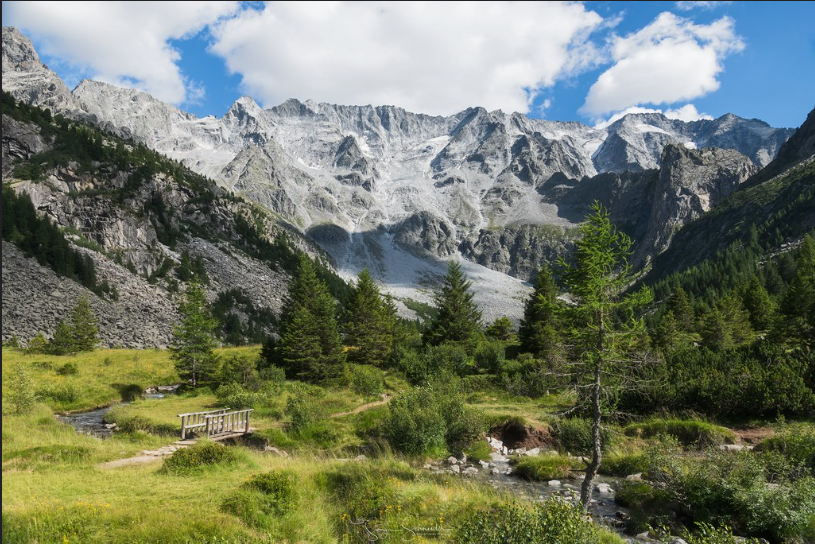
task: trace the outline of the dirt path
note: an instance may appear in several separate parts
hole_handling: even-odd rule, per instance
[[[187,447],[195,443],[195,440],[177,441],[176,443],[162,447],[156,450],[143,450],[140,455],[129,458],[119,459],[100,464],[98,468],[115,468],[143,464],[158,460],[170,455],[179,449]]]
[[[328,417],[332,418],[336,418],[359,413],[367,410],[374,407],[383,405],[387,403],[391,400],[390,396],[386,394],[382,394],[382,400],[378,401],[371,402],[360,406],[354,409],[349,411],[332,414]]]

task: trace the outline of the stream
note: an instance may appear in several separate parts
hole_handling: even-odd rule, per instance
[[[85,411],[57,415],[56,418],[60,421],[72,425],[77,432],[94,436],[101,438],[109,438],[113,433],[113,429],[104,423],[104,417],[112,409],[117,406],[122,406],[130,404],[130,402],[122,402],[103,407]],[[149,393],[142,396],[145,399],[160,399],[166,396],[160,393]]]

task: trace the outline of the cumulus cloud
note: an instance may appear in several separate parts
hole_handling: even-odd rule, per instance
[[[722,62],[727,54],[744,49],[744,43],[735,32],[733,20],[726,16],[707,25],[695,23],[665,11],[649,25],[624,37],[614,36],[611,42],[611,54],[615,64],[602,74],[590,89],[581,111],[586,114],[596,116],[624,110],[633,106],[645,104],[671,104],[700,97],[718,89],[719,83],[717,77],[723,69]]]
[[[528,112],[542,91],[560,80],[597,64],[599,55],[587,36],[602,23],[602,17],[576,3],[525,2],[516,3],[425,2],[421,3],[363,2],[273,2],[258,10],[246,10],[214,27],[211,51],[223,57],[229,69],[242,77],[243,90],[269,107],[292,97],[345,104],[394,104],[413,111],[432,114],[449,114],[477,104],[490,109]]]
[[[180,104],[201,99],[204,91],[201,86],[185,77],[178,65],[180,54],[170,45],[169,40],[192,36],[220,18],[235,12],[239,8],[238,2],[4,2],[4,24],[11,24],[20,28],[40,42],[40,53],[67,64],[78,74],[118,85],[139,88],[169,103]]]
[[[595,123],[595,128],[602,129],[607,127],[625,116],[625,115],[639,113],[658,113],[662,114],[669,119],[674,119],[689,122],[700,120],[709,120],[714,118],[711,115],[699,112],[693,104],[687,104],[683,106],[675,109],[664,110],[659,109],[639,107],[638,106],[630,107],[613,115],[605,120],[601,120]]]
[[[685,0],[675,2],[677,9],[684,11],[689,11],[695,9],[710,10],[727,5],[732,4],[732,1],[689,1]]]

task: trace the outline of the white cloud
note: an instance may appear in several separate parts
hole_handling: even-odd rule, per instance
[[[677,1],[675,4],[678,9],[684,11],[689,11],[695,9],[711,10],[731,4],[732,4],[732,1]]]
[[[615,64],[601,75],[591,88],[581,111],[587,114],[597,116],[644,104],[671,104],[700,97],[718,89],[719,85],[717,77],[723,70],[722,61],[727,54],[745,48],[741,38],[735,33],[733,20],[726,16],[707,25],[700,25],[666,12],[661,14],[649,25],[624,37],[614,36],[611,45],[611,53]]]
[[[525,2],[515,3],[425,2],[419,3],[365,2],[273,2],[258,11],[246,10],[211,29],[216,40],[210,50],[224,58],[230,71],[241,75],[244,91],[270,107],[292,97],[345,104],[394,104],[419,113],[448,114],[476,105],[492,109],[527,112],[542,90],[597,63],[599,55],[587,36],[603,22],[601,17],[576,3]]]
[[[688,104],[676,109],[669,109],[664,111],[660,109],[646,108],[634,106],[616,113],[607,119],[595,122],[595,128],[602,129],[607,127],[627,115],[637,113],[660,113],[669,119],[677,119],[685,122],[689,122],[706,119],[714,119],[708,114],[699,112],[693,104]]]
[[[6,2],[4,6],[4,23],[17,26],[41,42],[39,54],[52,57],[71,66],[75,73],[122,86],[139,88],[166,102],[178,104],[201,99],[203,90],[199,83],[188,80],[177,66],[181,55],[169,45],[168,40],[192,36],[216,20],[237,10],[238,2]]]

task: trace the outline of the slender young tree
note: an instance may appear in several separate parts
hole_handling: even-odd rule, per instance
[[[307,256],[301,255],[297,271],[290,285],[288,296],[281,321],[281,338],[277,348],[281,365],[286,370],[287,376],[313,382],[319,382],[337,376],[341,373],[345,358],[339,333],[336,316],[336,303],[323,282],[318,279],[311,261]]]
[[[424,333],[423,342],[430,345],[439,345],[443,343],[457,343],[467,347],[474,347],[482,327],[481,320],[482,316],[480,311],[473,301],[473,294],[470,290],[471,282],[467,280],[459,264],[451,261],[441,289],[434,294],[434,301],[440,312]]]
[[[582,237],[577,243],[573,263],[559,262],[564,271],[563,280],[574,301],[567,309],[569,324],[568,336],[571,343],[573,361],[577,363],[582,390],[588,392],[588,400],[591,404],[593,452],[581,489],[581,502],[586,510],[593,491],[595,479],[602,460],[601,427],[605,396],[612,393],[608,390],[623,382],[628,356],[645,333],[644,322],[632,318],[633,310],[650,302],[653,294],[646,289],[627,295],[623,292],[633,279],[628,259],[631,253],[632,241],[628,236],[617,231],[610,221],[607,209],[595,201],[591,207],[592,212],[581,227]]]
[[[173,341],[170,347],[171,356],[182,379],[189,380],[194,387],[211,380],[216,374],[218,370],[218,360],[213,351],[217,344],[214,336],[218,322],[212,318],[207,308],[204,290],[200,284],[193,282],[188,285],[185,300],[180,306],[181,324],[173,329]]]
[[[360,364],[369,364],[377,366],[381,366],[390,360],[393,347],[393,331],[394,323],[390,311],[367,269],[363,269],[358,277],[357,284],[352,290],[343,315],[342,330],[345,336],[345,342],[350,348],[347,353],[349,361]]]

